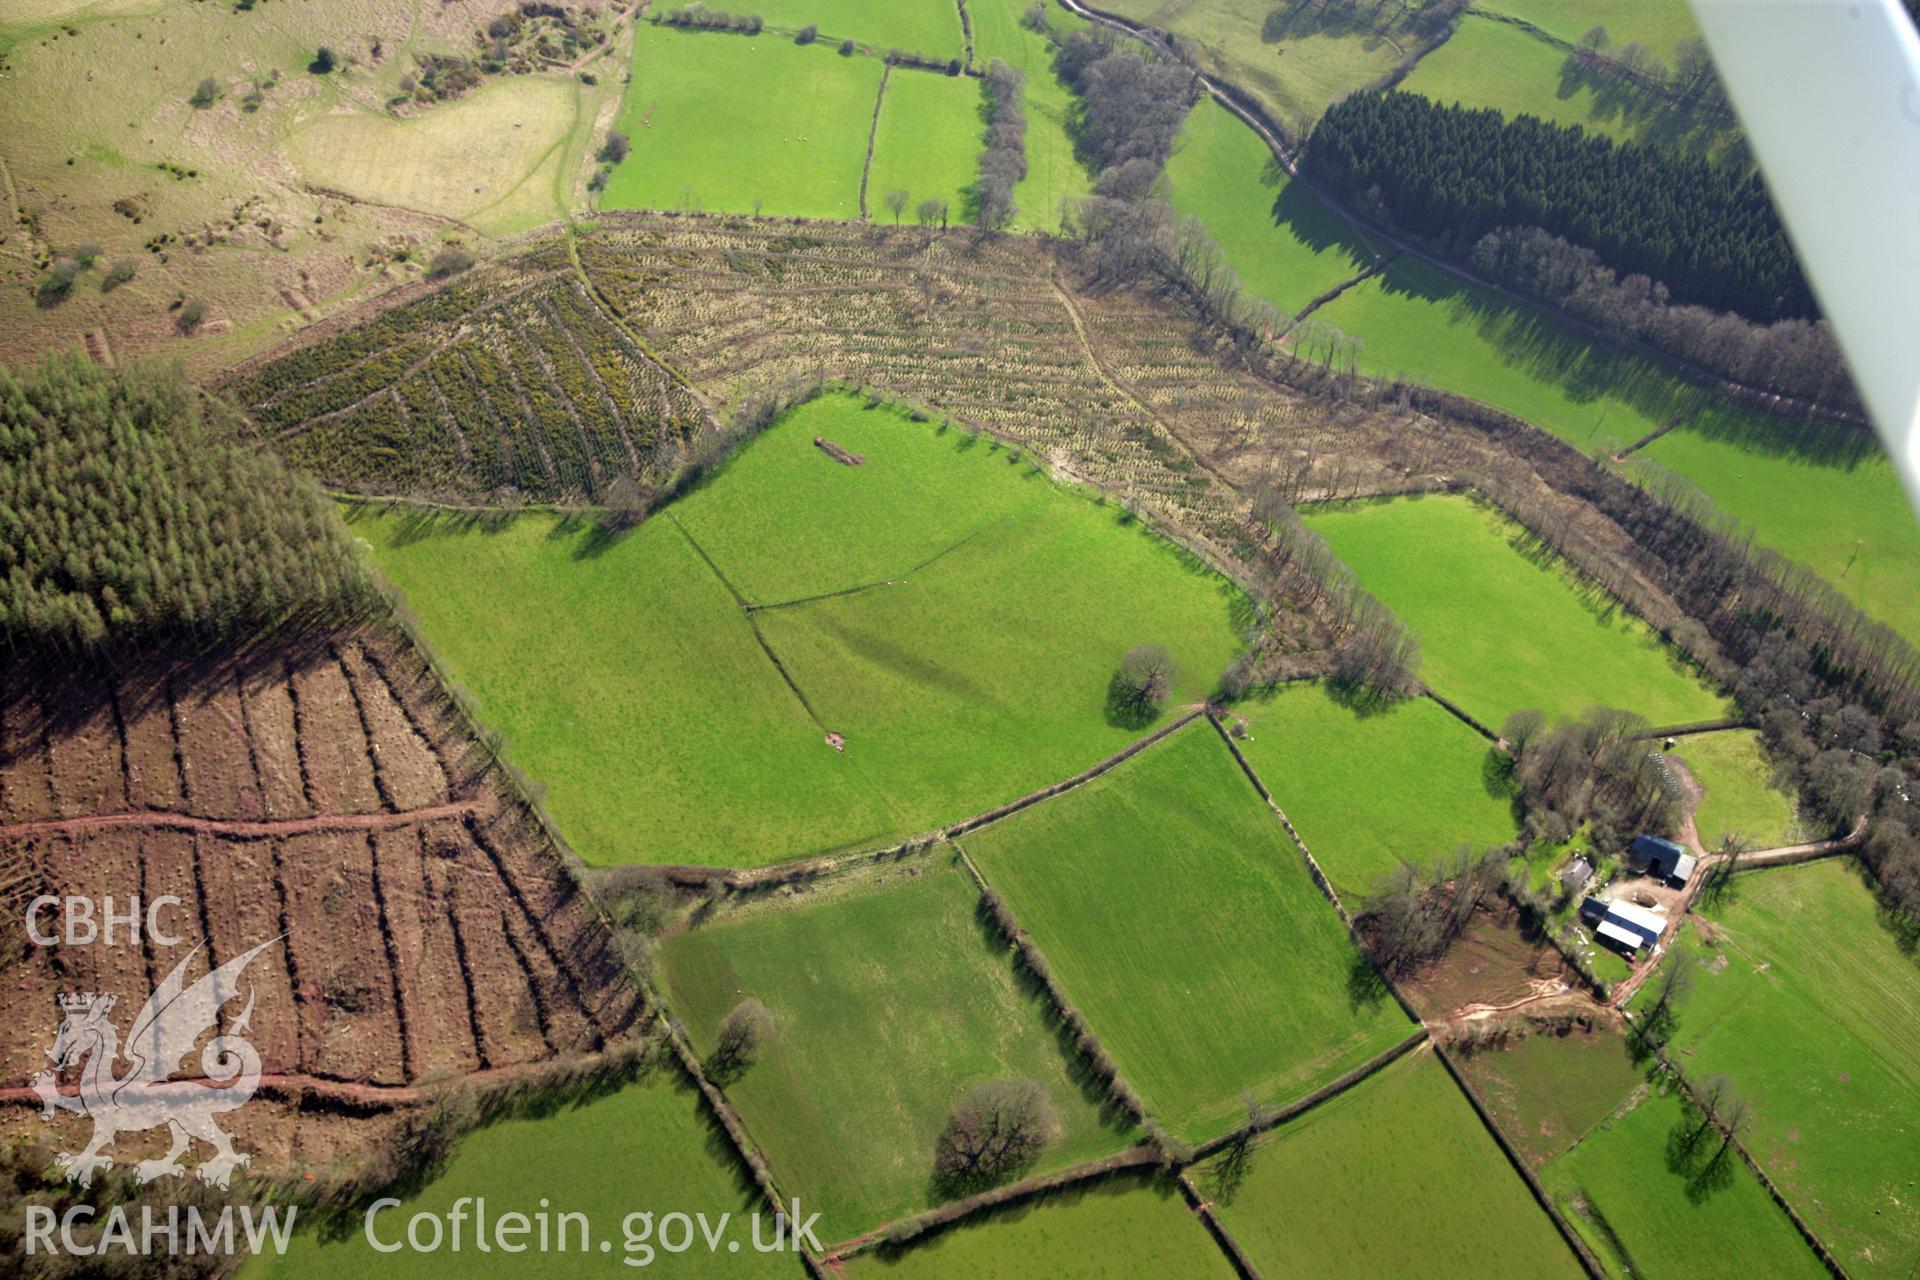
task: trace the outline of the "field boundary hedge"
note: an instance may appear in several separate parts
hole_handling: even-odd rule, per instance
[[[1209,710],[1208,719],[1248,779],[1279,821],[1306,863],[1317,887],[1334,908],[1351,935],[1354,927],[1351,916],[1302,837],[1216,715]]]
[[[1212,1202],[1205,1199],[1184,1170],[1176,1177],[1176,1182],[1190,1208],[1199,1218],[1242,1280],[1262,1280],[1260,1273],[1213,1209]]]
[[[1045,992],[1060,1030],[1073,1034],[1075,1051],[1084,1067],[1102,1084],[1110,1103],[1128,1114],[1136,1124],[1147,1125],[1150,1119],[1143,1102],[1101,1043],[1092,1026],[1055,979],[1051,965],[1028,931],[1020,926],[1010,907],[985,877],[961,844],[954,840],[952,846],[979,891],[984,914],[1018,958],[1020,964]]]
[[[1715,1129],[1737,1153],[1829,1272],[1837,1280],[1849,1280],[1849,1274],[1831,1251],[1796,1210],[1738,1138],[1723,1127],[1719,1117],[1700,1104],[1684,1074],[1667,1056],[1662,1047],[1656,1051],[1656,1058],[1672,1077],[1690,1104],[1709,1117]]]
[[[1260,1120],[1235,1129],[1195,1148],[1194,1163],[1199,1162],[1241,1141],[1285,1125],[1301,1115],[1350,1090],[1394,1063],[1431,1038],[1428,1028],[1423,1023],[1405,1038],[1381,1054],[1314,1091],[1279,1108]]]
[[[1607,1280],[1607,1273],[1584,1240],[1566,1219],[1539,1180],[1507,1138],[1471,1085],[1444,1049],[1435,1043],[1435,1054],[1466,1098],[1485,1129],[1492,1137],[1511,1166],[1519,1175],[1592,1280]]]
[[[901,1247],[929,1232],[946,1229],[982,1212],[1079,1184],[1095,1182],[1127,1171],[1158,1167],[1164,1162],[1161,1151],[1153,1145],[1144,1142],[1117,1153],[1065,1169],[1017,1181],[944,1204],[916,1215],[899,1219],[824,1249],[820,1263],[836,1269],[846,1258],[887,1246]]]

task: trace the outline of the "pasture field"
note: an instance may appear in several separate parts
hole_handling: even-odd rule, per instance
[[[740,609],[672,523],[660,520],[604,547],[592,528],[534,514],[496,529],[369,512],[350,517],[349,529],[369,542],[380,570],[404,592],[457,682],[473,692],[486,723],[506,734],[513,760],[548,787],[547,806],[567,840],[592,864],[713,862],[758,865],[797,853],[880,838],[895,827],[888,806],[855,757],[834,753],[765,657]]]
[[[1307,4],[1252,5],[1231,0],[1112,0],[1100,8],[1168,30],[1190,42],[1204,68],[1250,92],[1283,124],[1302,136],[1331,102],[1391,72],[1413,40],[1405,21],[1413,9],[1402,0],[1367,6],[1366,25],[1322,12],[1327,6]]]
[[[1431,1051],[1423,1046],[1357,1086],[1258,1139],[1242,1172],[1218,1157],[1196,1170],[1195,1178],[1230,1232],[1263,1275],[1349,1277],[1389,1275],[1525,1277],[1581,1276],[1580,1265]]]
[[[1491,745],[1429,698],[1416,698],[1381,706],[1345,706],[1321,684],[1295,683],[1235,706],[1250,722],[1251,736],[1238,744],[1344,898],[1355,903],[1402,860],[1422,865],[1466,842],[1478,847],[1511,841],[1516,831],[1508,782],[1489,768]]]
[[[1605,350],[1543,313],[1457,279],[1427,264],[1402,258],[1379,277],[1349,291],[1315,317],[1365,341],[1359,363],[1368,372],[1443,387],[1506,410],[1584,450],[1626,447],[1676,418],[1684,425],[1648,445],[1643,455],[1697,484],[1724,511],[1753,525],[1760,541],[1817,570],[1868,614],[1911,637],[1920,635],[1920,584],[1902,568],[1920,554],[1920,533],[1889,463],[1870,439],[1862,437],[1850,448],[1807,453],[1791,442],[1792,428],[1741,410],[1679,380],[1651,358]]]
[[[1625,1037],[1615,1030],[1557,1035],[1543,1032],[1524,1036],[1502,1048],[1460,1055],[1458,1063],[1505,1135],[1536,1171],[1563,1153],[1625,1103],[1641,1085],[1647,1070],[1633,1062]]]
[[[1702,961],[1690,1000],[1680,1007],[1671,1049],[1691,1077],[1714,1071],[1729,1076],[1756,1114],[1744,1145],[1853,1275],[1904,1277],[1920,1262],[1920,1216],[1913,1212],[1920,1120],[1920,963],[1882,924],[1860,871],[1840,859],[1736,876],[1731,900],[1709,909],[1715,941],[1683,935]]]
[[[1543,560],[1522,529],[1497,511],[1464,497],[1432,496],[1312,510],[1305,518],[1374,594],[1396,611],[1421,641],[1424,680],[1493,729],[1512,711],[1536,707],[1552,716],[1572,717],[1593,706],[1624,707],[1661,726],[1725,715],[1727,702],[1711,692],[1651,630],[1558,560]]]
[[[950,850],[925,859],[868,874],[885,884],[857,883],[725,914],[667,939],[660,950],[670,998],[702,1055],[711,1052],[722,1018],[743,997],[758,998],[774,1016],[775,1030],[758,1060],[726,1088],[776,1173],[810,1209],[824,1213],[818,1236],[829,1244],[945,1199],[930,1186],[936,1141],[951,1108],[969,1086],[990,1080],[1033,1079],[1047,1088],[1062,1128],[1033,1171],[1058,1168],[1125,1147],[1131,1123],[1102,1121],[1100,1098],[1074,1081],[1043,1002],[1021,983],[1009,950],[978,923],[978,890]]]
[[[1496,108],[1509,117],[1525,114],[1625,141],[1637,141],[1677,151],[1710,156],[1740,135],[1731,119],[1682,110],[1618,80],[1581,69],[1570,61],[1569,51],[1488,14],[1468,12],[1447,41],[1424,57],[1399,87],[1445,104]]]
[[[915,206],[925,198],[945,199],[952,224],[973,220],[972,196],[985,129],[983,82],[965,76],[956,77],[900,67],[889,75],[874,138],[874,150],[867,183],[867,210],[874,221],[892,224],[893,216],[883,202],[889,190],[908,191],[910,199],[900,222],[913,226]]]
[[[858,1256],[845,1267],[850,1280],[992,1280],[1013,1275],[1043,1276],[1060,1280],[1156,1280],[1170,1276],[1207,1280],[1230,1280],[1235,1271],[1169,1180],[1116,1177],[1031,1201],[941,1233],[902,1252],[878,1251]]]
[[[973,28],[976,67],[983,68],[995,57],[1024,72],[1027,127],[1025,144],[1028,173],[1016,186],[1014,229],[1057,232],[1062,201],[1079,199],[1091,192],[1092,176],[1076,156],[1066,126],[1075,101],[1069,89],[1053,74],[1050,42],[1022,25],[1021,18],[1030,5],[1021,0],[969,0],[968,8]],[[1050,6],[1045,10],[1050,28],[1063,34],[1087,28],[1088,23],[1064,8]]]
[[[582,1247],[577,1224],[566,1227],[568,1247],[510,1253],[476,1248],[470,1216],[458,1253],[446,1245],[434,1253],[408,1249],[397,1257],[375,1251],[357,1219],[336,1236],[299,1232],[285,1256],[256,1255],[240,1271],[245,1280],[374,1280],[402,1268],[409,1277],[499,1277],[633,1274],[636,1265],[671,1276],[799,1277],[805,1274],[794,1253],[764,1254],[753,1251],[750,1216],[766,1207],[749,1182],[722,1159],[732,1160],[692,1085],[664,1066],[615,1092],[570,1104],[547,1116],[506,1118],[466,1134],[440,1175],[376,1217],[374,1230],[385,1243],[405,1243],[408,1219],[421,1212],[445,1218],[462,1197],[484,1197],[489,1224],[517,1211],[536,1224],[545,1204],[555,1243],[561,1239],[560,1212],[585,1214],[593,1236]],[[733,1214],[726,1238],[740,1242],[738,1253],[709,1253],[702,1242],[682,1254],[660,1250],[657,1238],[628,1241],[624,1220],[634,1211],[705,1213],[710,1224],[724,1214]],[[611,1251],[601,1253],[599,1241],[611,1241]]]
[[[780,36],[682,31],[642,22],[636,26],[632,76],[617,126],[631,138],[631,155],[615,167],[599,203],[605,209],[682,209],[842,219],[858,218],[859,185],[883,66],[875,57],[840,57],[830,45],[799,46]]]
[[[1558,39],[1573,44],[1592,26],[1604,26],[1616,48],[1636,40],[1646,45],[1655,56],[1670,64],[1676,46],[1684,39],[1699,37],[1699,31],[1685,0],[1635,0],[1627,5],[1614,0],[1495,0],[1487,9],[1526,21]]]
[[[1920,643],[1920,575],[1911,570],[1920,560],[1920,528],[1892,467],[1871,436],[1859,435],[1840,448],[1797,451],[1791,430],[1730,416],[1703,424],[1703,430],[1676,430],[1656,440],[1640,454],[1697,484],[1721,510],[1738,516],[1754,528],[1759,541],[1816,571],[1871,618],[1886,624],[1913,643]]]
[[[1723,1153],[1713,1132],[1699,1133],[1702,1118],[1683,1105],[1679,1094],[1646,1091],[1627,1112],[1606,1120],[1542,1171],[1541,1178],[1560,1209],[1614,1276],[1739,1280],[1752,1276],[1818,1278],[1827,1271],[1745,1164],[1730,1150]]]
[[[1683,762],[1705,791],[1694,817],[1700,840],[1709,851],[1719,847],[1724,836],[1737,832],[1754,848],[1780,847],[1794,842],[1799,835],[1794,796],[1771,785],[1772,768],[1756,731],[1738,730],[1690,736],[1680,739],[1672,754]]]
[[[830,47],[847,38],[882,53],[894,49],[944,58],[961,57],[964,45],[958,9],[953,0],[756,0],[750,11],[760,15],[783,36],[811,23],[819,27],[819,42]]]
[[[833,395],[794,411],[734,458],[710,484],[621,538],[534,515],[498,527],[361,510],[351,520],[491,724],[506,733],[514,759],[550,788],[549,810],[588,861],[756,866],[932,828],[1073,774],[1148,732],[1146,726],[1113,723],[1106,708],[1110,675],[1132,643],[1164,642],[1180,662],[1174,705],[1201,700],[1238,647],[1239,592],[1118,512],[1058,486],[1001,446]],[[894,579],[896,584],[751,615],[806,703],[789,687],[734,595],[769,605]],[[847,468],[811,445],[820,434],[868,458]],[[848,737],[844,755],[825,745],[825,725]],[[568,642],[551,642],[561,618]]]
[[[1410,1030],[1405,1015],[1386,995],[1354,981],[1364,964],[1282,830],[1210,727],[1197,722],[1085,786],[970,836],[964,845],[1045,954],[1068,998],[1077,1004],[1148,1107],[1170,1130],[1196,1142],[1244,1120],[1244,1093],[1279,1102],[1299,1097],[1382,1052]]]
[[[1181,213],[1202,219],[1250,292],[1294,315],[1312,300],[1365,269],[1375,252],[1355,226],[1334,214],[1305,185],[1291,181],[1257,133],[1208,96],[1203,98],[1187,118],[1165,170],[1174,205]]]
[[[304,125],[288,136],[287,148],[313,182],[375,203],[457,218],[495,233],[510,233],[556,219],[565,213],[572,172],[562,166],[579,155],[566,145],[578,122],[574,84],[552,76],[498,78],[460,99],[408,120],[358,114],[327,114]]]

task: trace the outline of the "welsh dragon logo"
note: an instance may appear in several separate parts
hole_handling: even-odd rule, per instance
[[[43,1118],[51,1119],[57,1109],[84,1114],[94,1122],[93,1137],[82,1152],[60,1152],[55,1162],[69,1180],[90,1187],[94,1172],[111,1167],[114,1159],[102,1152],[121,1133],[168,1127],[172,1146],[165,1155],[135,1164],[139,1183],[186,1173],[180,1159],[196,1139],[211,1146],[215,1154],[194,1170],[203,1182],[225,1189],[234,1170],[252,1158],[234,1150],[230,1136],[215,1123],[215,1117],[242,1106],[255,1092],[262,1072],[260,1055],[246,1038],[255,997],[249,986],[245,1009],[227,1032],[208,1041],[199,1058],[203,1080],[170,1079],[204,1032],[215,1027],[221,1007],[239,994],[237,983],[247,965],[278,938],[250,949],[187,986],[185,973],[200,948],[187,955],[152,993],[129,1028],[124,1048],[109,1016],[117,997],[79,994],[57,998],[63,1017],[54,1045],[47,1053],[54,1066],[36,1074],[29,1083],[43,1103]],[[59,1072],[82,1065],[77,1094],[61,1091]],[[131,1069],[115,1076],[116,1063],[124,1057]]]

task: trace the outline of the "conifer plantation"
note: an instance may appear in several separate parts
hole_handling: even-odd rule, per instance
[[[206,639],[292,620],[343,612],[365,596],[369,587],[342,529],[319,491],[264,453],[217,439],[207,430],[193,389],[178,367],[142,364],[110,370],[78,356],[50,358],[23,379],[0,366],[0,612],[9,645],[79,649],[140,645],[164,639]]]
[[[1443,106],[1411,93],[1360,93],[1331,106],[1316,127],[1309,145],[1308,169],[1341,199],[1462,257],[1479,238],[1500,227],[1538,227],[1596,252],[1605,264],[1622,274],[1640,273],[1667,286],[1673,300],[1741,314],[1757,322],[1818,314],[1760,176],[1638,144],[1617,144],[1603,136],[1521,115],[1510,120],[1496,110]]]

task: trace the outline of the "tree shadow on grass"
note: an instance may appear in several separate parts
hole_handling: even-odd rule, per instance
[[[1386,981],[1377,968],[1365,954],[1355,949],[1349,960],[1346,987],[1350,1009],[1354,1011],[1369,1010],[1376,1008],[1391,996]]]

